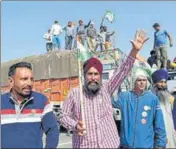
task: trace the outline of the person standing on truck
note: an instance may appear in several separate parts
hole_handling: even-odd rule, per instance
[[[157,95],[160,101],[161,107],[163,114],[166,131],[167,142],[166,147],[167,148],[176,148],[176,136],[174,126],[172,111],[172,107],[174,102],[174,98],[169,92],[167,86],[168,73],[167,70],[163,69],[158,69],[160,70],[156,70],[152,75],[153,85],[151,89],[152,92]]]
[[[54,23],[51,28],[52,39],[53,45],[54,50],[60,50],[61,45],[59,36],[60,36],[63,31],[61,26],[59,25],[58,21],[54,21]]]
[[[63,29],[65,32],[65,49],[67,50],[71,50],[72,49],[72,45],[75,34],[74,31],[74,26],[72,22],[70,21],[69,20],[67,27],[66,25]]]
[[[79,88],[72,88],[69,93],[63,104],[62,111],[58,119],[61,125],[68,129],[72,130],[73,132],[72,144],[72,148],[118,148],[120,143],[119,137],[115,122],[113,118],[113,111],[111,103],[111,97],[113,93],[121,84],[131,69],[135,60],[136,55],[143,45],[148,39],[144,31],[142,30],[136,32],[135,40],[131,40],[132,45],[132,49],[128,57],[120,67],[115,70],[114,74],[110,80],[106,82],[102,83],[102,75],[103,67],[101,62],[97,58],[93,57],[84,62],[83,68],[84,74],[83,99],[83,103],[84,107],[83,108],[85,115],[85,120],[86,134],[83,133],[85,129],[84,128],[81,116],[80,101],[80,92]]]
[[[45,148],[56,148],[58,144],[59,131],[57,122],[55,117],[52,111],[52,107],[45,96],[43,94],[32,91],[33,80],[32,67],[30,63],[24,62],[20,62],[10,66],[8,74],[9,77],[10,91],[1,95],[1,147],[4,148],[43,148],[43,140],[42,142],[43,131],[46,135],[46,144]]]
[[[121,124],[120,131],[121,129],[120,136],[121,147],[122,149],[139,148],[165,148],[166,144],[166,135],[163,117],[162,110],[161,110],[158,97],[155,95],[150,91],[146,90],[147,86],[147,79],[145,71],[137,71],[133,77],[134,86],[133,90],[120,93],[117,100],[112,102],[114,108],[120,108],[121,112]]]
[[[115,32],[114,30],[111,34],[107,29],[107,26],[104,26],[104,32],[106,33],[105,36],[105,46],[106,50],[109,50],[111,47],[111,43],[112,45],[111,40],[111,35],[112,37],[115,33]]]
[[[94,22],[92,20],[88,28],[87,29],[86,36],[87,34],[87,44],[88,48],[92,51],[94,51],[95,47],[95,41],[97,34],[96,30],[94,26]]]
[[[97,33],[96,43],[95,50],[96,52],[99,46],[100,46],[100,50],[101,52],[105,50],[106,34],[106,32],[104,30],[104,26],[100,26],[100,31],[101,32]]]
[[[156,30],[154,34],[154,43],[153,50],[155,50],[157,58],[157,66],[160,70],[161,67],[167,69],[167,61],[168,57],[167,42],[167,36],[168,38],[170,43],[170,47],[173,47],[173,41],[170,35],[166,30],[162,30],[160,29],[160,25],[157,23],[156,22],[153,26],[154,29]]]
[[[79,25],[76,30],[76,32],[77,40],[84,46],[85,45],[86,35],[86,30],[89,26],[91,22],[91,19],[87,25],[83,24],[83,20],[79,20]]]

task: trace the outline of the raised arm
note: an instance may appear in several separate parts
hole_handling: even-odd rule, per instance
[[[91,22],[91,19],[87,25],[84,25],[85,30],[87,28],[88,28]]]
[[[112,33],[108,32],[107,33],[108,36],[112,36],[115,32],[113,31]]]
[[[125,78],[128,74],[131,69],[132,69],[134,61],[135,61],[136,56],[138,52],[142,47],[143,45],[149,38],[146,38],[146,34],[144,30],[140,30],[139,32],[137,29],[136,34],[134,40],[129,41],[132,43],[132,49],[128,57],[127,58],[120,67],[119,70],[117,67],[116,69],[113,76],[112,77],[109,81],[108,84],[108,90],[111,95],[112,95],[115,90],[119,87],[124,80]]]

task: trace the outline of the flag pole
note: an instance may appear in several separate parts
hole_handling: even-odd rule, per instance
[[[81,114],[83,126],[83,128],[86,129],[85,120],[84,108],[83,101],[83,92],[82,77],[82,73],[81,60],[79,59],[80,53],[80,49],[79,48],[77,49],[78,53],[78,64],[79,78],[79,83],[80,97],[80,102]],[[84,134],[86,134],[86,132],[84,129],[83,133]]]
[[[100,26],[103,26],[103,23],[105,19],[105,13],[102,18],[102,20]]]

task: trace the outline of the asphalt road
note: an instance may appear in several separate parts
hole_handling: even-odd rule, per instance
[[[60,132],[59,143],[58,148],[72,148],[72,134],[69,136],[68,137],[66,132],[62,132],[61,134]]]
[[[71,133],[69,137],[67,134],[67,131],[61,129],[59,139],[59,143],[57,147],[58,148],[72,148],[72,135]],[[46,141],[45,140],[46,138],[44,134],[43,139],[43,143],[45,148],[45,143]]]

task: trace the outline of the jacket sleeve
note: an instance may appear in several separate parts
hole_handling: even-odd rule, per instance
[[[46,144],[45,148],[57,148],[58,143],[59,139],[59,129],[56,118],[53,112],[52,111],[52,105],[48,102],[46,102],[45,105],[44,110],[42,116],[43,114],[42,121],[42,127],[46,135]]]
[[[108,82],[107,85],[108,93],[109,91],[110,95],[112,95],[114,91],[118,88],[119,88],[119,87],[124,80],[125,78],[128,74],[132,68],[135,60],[135,58],[134,58],[129,55],[119,68],[116,68],[113,74],[113,75]]]
[[[165,126],[164,122],[163,115],[160,105],[158,97],[155,98],[157,98],[156,103],[154,109],[155,110],[154,114],[155,112],[154,117],[154,123],[155,139],[155,147],[160,147],[165,148],[166,146],[166,135]]]
[[[123,102],[122,102],[124,98],[123,95],[122,91],[121,93],[118,94],[117,92],[117,99],[114,99],[114,96],[111,97],[111,101],[113,109],[114,108],[122,108]]]

